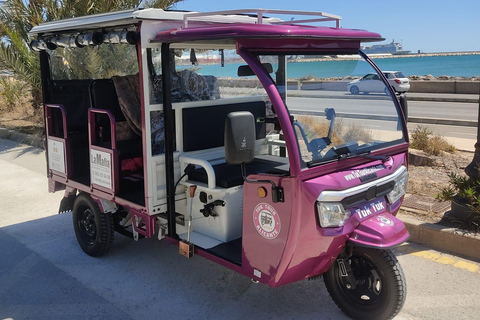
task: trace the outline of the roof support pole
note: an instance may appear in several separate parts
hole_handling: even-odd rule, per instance
[[[168,230],[168,235],[172,238],[178,238],[176,231],[176,221],[175,198],[174,164],[174,159],[173,155],[174,149],[174,141],[175,137],[174,130],[174,115],[171,102],[171,84],[170,55],[169,53],[170,43],[162,43],[161,50],[161,54],[163,102],[165,144],[165,171],[167,202]]]

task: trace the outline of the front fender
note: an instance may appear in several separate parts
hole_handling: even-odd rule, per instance
[[[380,248],[389,248],[397,246],[404,242],[409,238],[409,234],[403,222],[394,216],[388,213],[382,213],[361,222],[355,230],[351,234],[348,240],[351,244],[358,246]]]

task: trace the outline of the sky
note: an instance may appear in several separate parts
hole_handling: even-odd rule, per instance
[[[399,1],[385,0],[345,0],[341,1],[301,0],[290,1],[264,0],[219,1],[215,0],[184,0],[176,5],[175,9],[203,12],[238,9],[251,9],[255,8],[312,11],[320,11],[342,16],[341,26],[344,28],[361,29],[379,33],[386,39],[383,43],[389,43],[394,40],[402,43],[404,49],[415,53],[419,51],[428,53],[439,52],[480,51],[480,0],[458,0],[454,1],[438,0],[403,0]],[[285,20],[291,20],[289,16],[278,16]],[[326,26],[334,26],[334,22],[326,22]]]

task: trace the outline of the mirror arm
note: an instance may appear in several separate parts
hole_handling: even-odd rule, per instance
[[[335,125],[336,114],[334,109],[332,108],[326,108],[325,111],[327,119],[328,120],[330,120],[330,124],[328,133],[326,143],[327,141],[327,145],[331,144],[331,140],[333,131],[334,123]]]
[[[267,183],[271,184],[272,188],[272,201],[273,203],[284,202],[284,191],[283,187],[277,186],[276,185],[273,181],[269,180],[256,180],[248,179],[246,175],[246,168],[245,163],[241,163],[241,170],[243,179],[245,182],[254,183]]]

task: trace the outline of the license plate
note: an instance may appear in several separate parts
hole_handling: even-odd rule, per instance
[[[352,210],[352,215],[355,215],[361,220],[373,215],[380,213],[385,212],[386,208],[386,204],[384,200],[375,200]]]

